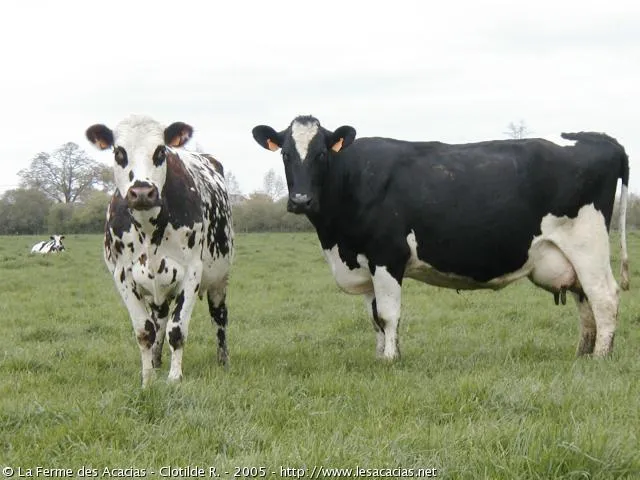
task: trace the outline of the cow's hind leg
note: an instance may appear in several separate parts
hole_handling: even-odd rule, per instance
[[[377,309],[377,304],[375,296],[372,292],[364,295],[366,307],[376,333],[376,357],[381,358],[384,356],[385,340],[384,324],[379,317]]]
[[[612,350],[617,318],[619,301],[619,288],[611,270],[609,240],[603,216],[593,208],[589,209],[583,207],[574,223],[570,235],[560,236],[557,243],[574,268],[583,291],[590,305],[596,328],[593,355],[600,357],[610,354]],[[581,310],[581,321],[589,327],[589,320],[586,310]],[[582,330],[584,336],[590,334],[588,330]],[[589,344],[585,339],[585,351]]]
[[[401,281],[397,280],[384,266],[376,266],[373,276],[373,281],[375,296],[378,325],[382,325],[384,340],[383,358],[389,360],[399,357],[398,337],[397,330],[399,325],[401,309]],[[403,278],[399,274],[398,278]]]
[[[584,289],[595,320],[596,326],[595,344],[593,350],[594,356],[606,356],[612,352],[618,311],[619,299],[619,288],[614,278],[609,265],[607,265],[608,271],[605,277],[593,282],[592,284],[585,284]]]
[[[217,358],[219,363],[224,366],[228,366],[228,354],[226,334],[226,329],[228,321],[228,311],[226,305],[226,287],[221,289],[212,289],[207,292],[208,305],[212,323],[217,325]]]
[[[579,356],[592,354],[594,351],[597,331],[595,318],[591,307],[585,295],[572,293],[579,311],[580,325],[580,337],[576,353]]]

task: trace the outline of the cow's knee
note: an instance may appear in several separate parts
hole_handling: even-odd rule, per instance
[[[580,335],[576,353],[576,355],[580,356],[592,354],[594,350],[597,330],[595,320],[591,306],[584,294],[579,294],[574,293],[572,294],[578,308],[580,328]]]
[[[580,348],[584,339],[584,353],[592,353],[597,357],[607,356],[612,352],[617,320],[620,289],[611,274],[607,281],[599,282],[596,286],[590,285],[585,285],[585,293],[588,300],[585,305],[590,306],[591,316],[581,311],[582,333]],[[592,342],[594,348],[590,348]]]
[[[146,388],[152,380],[153,376],[153,367],[152,348],[156,339],[156,325],[150,320],[148,319],[135,328],[137,342],[141,353],[142,373],[142,386]]]

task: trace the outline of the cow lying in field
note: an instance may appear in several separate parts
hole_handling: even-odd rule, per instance
[[[507,140],[455,145],[433,142],[411,142],[385,138],[355,138],[355,129],[347,125],[329,132],[314,116],[297,117],[282,132],[261,124],[252,130],[257,143],[273,152],[281,149],[289,191],[288,211],[307,216],[316,229],[324,254],[339,287],[348,293],[364,295],[377,337],[377,355],[391,360],[399,355],[397,330],[400,319],[401,285],[405,276],[442,287],[457,289],[500,289],[522,277],[564,299],[567,290],[572,293],[578,307],[581,324],[578,354],[607,355],[612,349],[619,302],[619,289],[610,267],[609,229],[618,179],[622,180],[620,211],[620,230],[622,249],[622,288],[628,289],[628,267],[625,226],[629,169],[627,153],[615,139],[603,134],[582,132],[561,135],[577,143],[563,147],[542,139]]]
[[[38,253],[43,254],[60,252],[65,251],[65,248],[61,241],[66,237],[63,235],[52,235],[48,241],[42,241],[35,244],[31,249],[31,253]]]
[[[154,367],[160,367],[163,343],[166,335],[171,349],[171,363],[168,379],[174,382],[182,378],[182,358],[190,319],[196,298],[206,293],[212,322],[218,325],[218,360],[226,365],[228,356],[226,339],[227,309],[225,302],[228,277],[233,255],[233,233],[230,208],[221,165],[211,156],[190,152],[180,148],[192,137],[193,128],[179,121],[165,128],[152,119],[142,116],[132,116],[119,123],[113,131],[101,124],[91,126],[86,132],[87,139],[100,149],[112,148],[114,155],[114,175],[117,188],[108,208],[104,242],[104,256],[117,288],[129,312],[141,354],[143,388],[150,382]]]

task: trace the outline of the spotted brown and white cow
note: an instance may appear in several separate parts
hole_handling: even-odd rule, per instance
[[[233,233],[230,208],[221,164],[209,155],[190,152],[180,148],[192,137],[193,127],[179,121],[165,128],[157,122],[145,116],[132,116],[119,123],[113,131],[101,124],[91,126],[86,132],[87,139],[100,149],[112,148],[114,155],[114,175],[117,188],[108,207],[104,243],[105,260],[130,315],[141,354],[143,388],[151,381],[154,367],[160,367],[163,343],[166,335],[171,349],[171,363],[168,379],[174,382],[182,378],[182,358],[190,319],[197,295],[201,297],[206,293],[212,322],[218,325],[218,360],[226,365],[228,357],[226,340],[227,310],[225,302],[228,277],[233,255]]]
[[[52,235],[48,241],[42,241],[35,244],[31,249],[31,253],[36,253],[45,254],[52,253],[61,252],[66,251],[62,241],[65,237],[64,235]]]
[[[455,145],[433,142],[411,142],[385,138],[355,138],[355,129],[345,125],[332,132],[322,127],[315,117],[297,117],[282,132],[261,124],[253,129],[253,136],[262,147],[274,151],[281,149],[289,191],[288,211],[307,215],[317,232],[324,254],[339,287],[350,294],[363,294],[377,335],[377,355],[391,360],[398,355],[397,330],[400,319],[401,285],[405,277],[446,288],[463,289],[499,289],[523,277],[554,294],[556,303],[571,291],[577,304],[582,327],[577,353],[601,356],[611,352],[619,303],[619,288],[611,272],[608,234],[618,179],[622,179],[620,228],[622,245],[622,288],[628,288],[628,267],[625,233],[628,175],[628,158],[621,144],[605,134],[591,133],[562,134],[564,138],[575,141],[575,145],[563,147],[542,139],[507,140]]]

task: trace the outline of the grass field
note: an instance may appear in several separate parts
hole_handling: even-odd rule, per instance
[[[230,367],[226,372],[215,363],[215,329],[210,325],[205,301],[197,304],[185,353],[183,383],[167,386],[168,354],[156,382],[146,391],[140,389],[140,359],[128,316],[102,260],[101,236],[67,235],[65,254],[45,258],[28,253],[35,237],[0,237],[0,463],[24,474],[28,468],[96,468],[98,477],[106,477],[104,469],[140,468],[153,478],[165,473],[186,477],[185,471],[160,471],[161,467],[203,467],[215,467],[220,478],[260,476],[262,466],[268,479],[302,472],[282,471],[281,467],[305,469],[306,476],[331,477],[323,468],[413,469],[435,467],[439,478],[485,479],[603,479],[640,478],[640,357],[640,234],[629,234],[632,290],[623,293],[614,353],[608,360],[576,359],[574,353],[578,337],[577,311],[573,302],[555,307],[552,296],[523,281],[498,292],[457,292],[406,281],[400,332],[401,361],[388,364],[375,360],[375,336],[360,298],[339,292],[320,253],[315,234],[255,234],[238,236],[236,263],[228,295]],[[615,274],[619,271],[617,240],[613,244]],[[398,479],[403,473],[382,470]],[[333,478],[349,478],[347,471]]]

